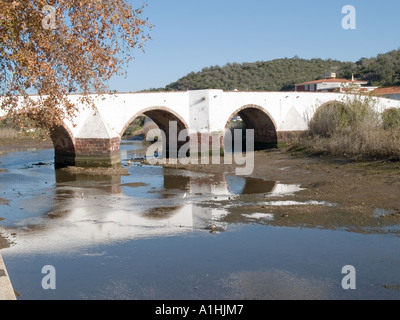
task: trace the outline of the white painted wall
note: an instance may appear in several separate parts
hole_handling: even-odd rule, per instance
[[[330,101],[342,101],[348,94],[332,93],[291,92],[225,92],[221,90],[200,90],[196,91],[174,92],[134,93],[125,93],[96,97],[96,110],[81,106],[80,111],[74,121],[75,126],[69,122],[65,123],[76,138],[111,138],[120,136],[124,127],[140,114],[149,109],[164,108],[179,116],[189,127],[190,133],[200,132],[204,133],[223,132],[229,118],[241,108],[248,105],[256,105],[269,114],[276,126],[277,131],[296,131],[307,130],[309,121],[318,107]],[[400,109],[400,101],[386,98],[376,98],[379,102],[379,111],[392,107]],[[72,102],[77,100],[77,96],[71,95]],[[0,118],[2,114],[0,109]]]
[[[344,101],[350,95],[337,93],[286,92],[223,92],[223,103],[224,115],[214,129],[218,127],[223,128],[231,115],[244,106],[253,104],[259,106],[269,114],[276,125],[277,131],[299,131],[308,129],[308,124],[317,109],[324,104],[333,101]],[[400,101],[387,99],[377,98],[379,112],[390,107],[400,108]]]

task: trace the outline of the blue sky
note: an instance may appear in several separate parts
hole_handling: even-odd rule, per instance
[[[128,65],[127,78],[117,77],[110,82],[110,88],[122,92],[131,92],[146,89],[163,87],[193,71],[197,72],[206,67],[217,65],[222,66],[230,62],[245,62],[266,61],[281,58],[297,56],[308,59],[312,58],[335,59],[346,61],[356,61],[363,57],[370,57],[400,48],[400,0],[282,0],[276,1],[258,0],[146,0],[147,4],[143,14],[155,26],[150,33],[152,39],[145,44],[145,53],[136,50],[135,59]],[[356,30],[346,30],[342,28],[342,8],[346,5],[353,5],[356,10]],[[140,6],[140,0],[129,0],[135,8]]]

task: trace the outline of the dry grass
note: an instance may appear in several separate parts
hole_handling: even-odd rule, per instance
[[[0,122],[0,140],[2,144],[7,144],[12,143],[16,141],[41,140],[51,139],[49,137],[49,136],[46,131],[41,129],[29,130],[19,130],[9,125],[2,125]]]
[[[6,128],[8,127],[1,128],[0,126],[0,139],[14,139],[19,137],[20,135],[18,131],[16,129],[12,128]]]

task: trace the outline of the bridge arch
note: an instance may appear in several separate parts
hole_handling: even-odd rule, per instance
[[[143,109],[135,113],[125,124],[120,134],[120,138],[121,137],[130,124],[140,115],[144,115],[148,117],[153,120],[156,125],[164,132],[166,138],[166,142],[165,144],[167,149],[164,155],[168,158],[170,154],[175,154],[177,151],[176,147],[179,149],[182,145],[189,141],[189,127],[185,120],[177,113],[170,109],[166,107],[162,106],[155,106]],[[175,122],[177,126],[176,137],[173,138],[177,141],[177,146],[169,146],[170,136],[170,122]],[[186,130],[188,135],[186,141],[178,141],[179,132]]]
[[[60,168],[68,166],[75,166],[76,154],[75,144],[75,140],[73,135],[71,131],[65,126],[58,126],[51,129],[50,133],[50,137],[52,141],[54,147],[55,155],[55,168]]]
[[[263,108],[257,105],[253,104],[249,104],[241,107],[233,112],[229,117],[225,125],[225,129],[228,129],[228,125],[235,116],[239,115],[245,125],[246,129],[254,129],[254,149],[259,150],[273,148],[277,147],[278,139],[277,126],[272,116]]]
[[[60,168],[68,166],[74,166],[76,153],[75,146],[75,140],[73,135],[70,129],[64,124],[63,125],[57,126],[50,129],[49,135],[52,142],[55,154],[54,160],[54,164],[55,168]],[[0,116],[0,121],[9,119],[9,115]]]
[[[168,136],[169,129],[169,125],[170,121],[177,121],[178,133],[182,130],[189,129],[189,126],[181,116],[172,110],[166,107],[162,106],[156,106],[152,107],[148,107],[137,112],[132,116],[130,118],[125,124],[123,128],[120,133],[121,138],[125,131],[132,122],[139,116],[144,114],[145,115],[153,120],[161,130],[163,130],[166,134]]]
[[[344,128],[350,125],[353,119],[353,115],[348,105],[342,101],[334,100],[324,102],[321,106],[317,107],[309,122],[309,130],[314,134],[327,137],[331,136],[339,127]]]
[[[324,108],[330,106],[341,106],[346,107],[346,103],[342,101],[336,100],[330,100],[323,103],[319,106],[317,108],[315,112],[317,112],[319,109]]]

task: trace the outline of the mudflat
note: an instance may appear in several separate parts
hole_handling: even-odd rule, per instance
[[[354,232],[369,233],[395,233],[400,234],[400,230],[394,227],[400,225],[400,162],[396,162],[381,160],[355,161],[345,158],[326,156],[314,156],[301,152],[292,152],[286,149],[269,151],[259,151],[254,154],[254,170],[251,177],[287,184],[296,184],[300,186],[301,190],[292,194],[285,194],[272,197],[265,195],[265,199],[258,198],[254,203],[250,201],[247,205],[230,209],[231,215],[230,220],[234,220],[235,211],[238,215],[245,212],[274,213],[274,220],[267,222],[272,225],[296,227],[343,229]],[[193,171],[212,173],[234,172],[235,166],[211,165],[177,165],[166,166]]]

